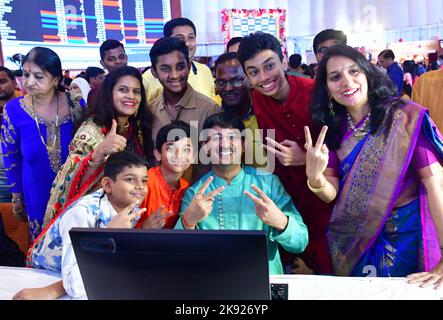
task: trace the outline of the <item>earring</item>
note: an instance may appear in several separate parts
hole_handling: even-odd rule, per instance
[[[328,106],[330,115],[333,116],[335,116],[334,105],[333,101],[331,97],[329,97]]]

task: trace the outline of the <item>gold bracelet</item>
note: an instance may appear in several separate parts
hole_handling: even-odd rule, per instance
[[[313,193],[317,194],[323,192],[326,187],[326,177],[325,180],[321,187],[317,188],[314,188],[310,185],[309,180],[310,179],[307,179],[307,183],[308,187]]]
[[[89,160],[88,161],[88,165],[92,167],[98,167],[102,165],[105,161],[104,158],[102,161],[96,162]]]

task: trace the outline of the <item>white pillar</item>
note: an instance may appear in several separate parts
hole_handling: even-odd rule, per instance
[[[321,31],[321,30],[325,29],[324,20],[325,19],[324,14],[325,10],[324,5],[325,5],[324,0],[312,0],[311,3],[311,34],[314,35]]]

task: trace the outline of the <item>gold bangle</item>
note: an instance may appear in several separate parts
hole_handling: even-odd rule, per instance
[[[307,183],[308,187],[313,193],[317,194],[323,192],[326,187],[326,177],[324,181],[324,182],[321,187],[317,188],[314,188],[310,185],[309,180],[310,179],[307,179]]]
[[[102,165],[105,161],[106,160],[98,161],[100,162],[96,162],[89,160],[88,161],[88,165],[92,167],[98,167]]]

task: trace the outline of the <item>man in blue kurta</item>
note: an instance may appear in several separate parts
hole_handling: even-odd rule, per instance
[[[201,157],[208,156],[207,160],[210,161],[212,170],[204,176],[186,191],[181,203],[180,218],[174,228],[179,229],[194,229],[211,230],[215,229],[236,230],[265,230],[268,237],[268,253],[270,274],[283,274],[283,268],[278,249],[278,243],[288,251],[296,253],[302,252],[306,248],[308,241],[308,234],[307,229],[291,198],[286,192],[278,177],[270,173],[247,166],[242,166],[241,161],[244,142],[242,138],[245,128],[241,120],[230,113],[221,113],[210,116],[205,122],[202,135],[207,137],[200,154]]]

